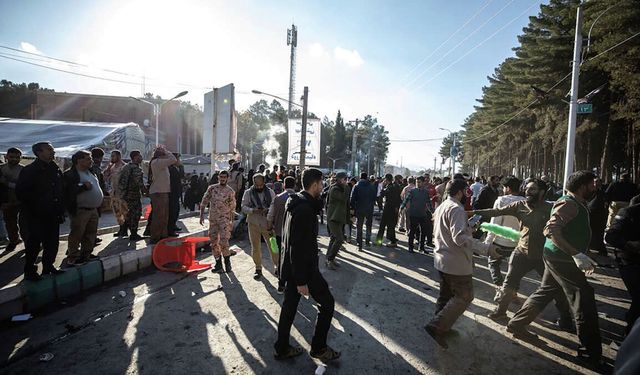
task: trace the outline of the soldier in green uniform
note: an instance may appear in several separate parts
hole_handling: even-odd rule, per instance
[[[143,181],[143,172],[140,165],[143,159],[140,151],[135,150],[130,153],[131,162],[122,168],[118,182],[119,186],[118,190],[121,199],[125,201],[127,206],[127,211],[125,224],[131,233],[129,239],[132,241],[138,241],[144,238],[137,233],[139,220],[142,212],[141,198],[145,188]]]

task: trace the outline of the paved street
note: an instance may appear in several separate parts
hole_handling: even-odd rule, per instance
[[[233,258],[234,273],[218,275],[208,271],[198,274],[174,274],[149,270],[110,284],[81,300],[69,302],[35,315],[33,321],[3,325],[0,355],[3,363],[11,362],[2,372],[10,374],[34,373],[155,374],[197,373],[270,374],[312,374],[318,365],[308,354],[286,362],[274,361],[272,349],[282,296],[276,294],[276,279],[270,271],[261,282],[252,279],[253,267],[248,242],[238,242],[243,251]],[[328,367],[326,374],[401,373],[488,374],[505,372],[502,363],[508,363],[512,373],[590,373],[574,363],[576,336],[553,330],[550,325],[557,315],[551,305],[534,325],[533,330],[541,336],[544,344],[536,346],[511,339],[502,327],[483,317],[492,307],[493,290],[483,258],[477,258],[475,277],[476,297],[472,306],[454,326],[458,334],[451,337],[449,350],[441,350],[421,328],[433,313],[438,285],[431,255],[407,253],[404,249],[375,248],[359,254],[353,245],[346,245],[346,251],[341,253],[341,267],[339,271],[322,270],[336,299],[336,310],[329,338],[330,345],[343,352],[342,358]],[[620,340],[624,324],[621,319],[629,301],[615,270],[604,269],[592,279],[596,288],[606,355],[610,359],[614,354],[608,347],[611,339]],[[293,331],[293,340],[308,350],[317,311],[313,304],[302,299]],[[538,285],[538,277],[524,279],[521,292],[528,294]],[[38,362],[42,353],[52,353],[55,357],[49,362]],[[264,265],[271,264],[264,246]],[[329,238],[323,236],[321,240],[324,249]],[[124,299],[118,295],[119,290],[126,293]]]

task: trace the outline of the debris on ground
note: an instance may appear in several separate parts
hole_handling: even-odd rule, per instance
[[[39,358],[40,361],[43,362],[47,362],[51,361],[54,357],[55,356],[51,353],[43,353]]]
[[[28,313],[27,314],[23,314],[15,315],[12,317],[11,321],[17,322],[18,321],[27,321],[33,318],[32,314]]]

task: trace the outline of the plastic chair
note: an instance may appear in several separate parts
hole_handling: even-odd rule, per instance
[[[174,272],[190,272],[199,271],[211,268],[211,264],[205,263],[201,263],[196,260],[196,244],[210,241],[210,237],[185,237],[181,238],[167,238],[158,242],[153,249],[152,257],[154,265],[161,271]]]

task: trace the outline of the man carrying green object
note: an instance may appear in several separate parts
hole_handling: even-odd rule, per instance
[[[546,183],[537,179],[527,183],[525,191],[525,200],[515,202],[501,208],[480,210],[475,210],[472,214],[478,214],[486,218],[508,215],[518,218],[520,229],[520,238],[509,259],[509,267],[502,286],[502,293],[496,300],[497,308],[487,316],[495,321],[504,323],[507,319],[506,312],[510,304],[515,297],[519,288],[520,282],[527,273],[534,269],[542,277],[545,267],[542,257],[545,240],[543,230],[550,216],[552,205],[544,201],[544,195],[547,189]],[[568,304],[563,292],[559,290],[555,297],[557,307],[560,313],[558,324],[561,329],[572,330],[573,326]]]

